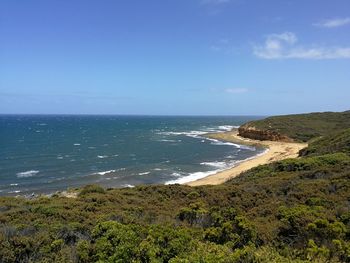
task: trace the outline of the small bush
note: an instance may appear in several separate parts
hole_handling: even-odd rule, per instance
[[[105,189],[98,185],[86,185],[81,191],[79,194],[79,196],[81,196],[91,193],[105,193]]]

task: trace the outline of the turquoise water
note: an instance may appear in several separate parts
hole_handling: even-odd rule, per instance
[[[230,117],[175,117],[143,116],[80,116],[0,115],[0,195],[22,195],[34,193],[49,193],[91,183],[97,183],[107,187],[130,187],[140,184],[158,184],[182,183],[201,178],[218,171],[233,166],[238,161],[257,155],[263,150],[205,138],[203,134],[207,132],[225,131],[257,117],[236,116]]]

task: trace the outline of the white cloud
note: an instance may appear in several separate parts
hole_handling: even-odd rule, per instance
[[[244,88],[229,88],[225,90],[225,92],[233,94],[245,93],[248,92],[248,89]]]
[[[296,44],[298,41],[298,39],[294,33],[290,32],[286,32],[281,34],[272,34],[267,36],[264,44],[254,46],[253,53],[258,57],[265,59],[345,59],[343,58],[350,59],[350,47],[318,47],[306,48],[302,46]]]
[[[328,28],[333,28],[343,26],[349,24],[350,24],[350,17],[345,17],[347,18],[335,18],[327,20],[314,24],[316,26]]]

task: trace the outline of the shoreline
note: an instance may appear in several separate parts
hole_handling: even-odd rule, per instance
[[[276,141],[262,141],[245,138],[238,135],[238,129],[234,129],[230,131],[212,133],[208,133],[204,135],[207,138],[225,142],[229,142],[246,146],[260,147],[265,149],[263,151],[255,155],[246,159],[238,160],[234,166],[223,170],[213,171],[208,171],[208,175],[192,181],[183,182],[178,184],[191,186],[214,185],[222,184],[248,170],[257,166],[289,158],[294,158],[298,157],[298,152],[303,148],[307,147],[307,143],[296,143]],[[56,195],[63,197],[76,198],[78,193],[75,189],[59,190],[49,194],[29,194],[25,197],[30,199],[43,195],[47,196]],[[172,183],[165,183],[166,185]]]
[[[240,175],[242,173],[248,170],[257,166],[289,158],[297,158],[300,150],[307,147],[308,143],[301,143],[274,141],[262,141],[250,139],[239,136],[237,130],[233,130],[231,131],[222,133],[208,134],[208,137],[211,138],[245,145],[252,146],[258,146],[266,148],[264,152],[252,157],[245,160],[239,161],[237,165],[233,167],[228,169],[191,182],[184,183],[184,185],[194,186],[211,185],[216,185],[224,183],[229,180]]]

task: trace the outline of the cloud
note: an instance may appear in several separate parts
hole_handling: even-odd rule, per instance
[[[347,18],[335,18],[323,21],[323,22],[316,23],[313,25],[326,28],[331,28],[340,27],[345,25],[350,24],[350,17],[345,17]]]
[[[267,36],[264,44],[254,46],[253,51],[254,55],[260,58],[265,59],[350,59],[350,47],[316,47],[306,48],[302,46],[296,44],[298,40],[297,36],[291,32],[285,32],[281,34],[272,34]]]
[[[225,92],[233,94],[237,94],[244,93],[248,92],[248,89],[244,88],[227,88],[229,89],[225,89]]]

